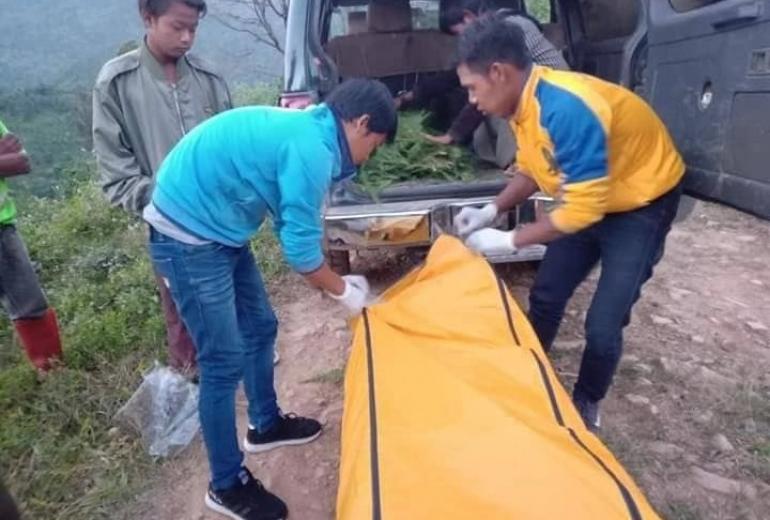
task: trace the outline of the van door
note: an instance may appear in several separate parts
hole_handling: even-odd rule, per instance
[[[636,54],[645,34],[645,21],[644,6],[640,0],[559,0],[557,19],[569,45],[568,54],[570,65],[576,70],[597,76],[606,80],[632,87],[631,76],[631,59]]]
[[[649,0],[646,69],[644,73],[646,97],[667,125],[688,166],[687,190],[693,194],[723,202],[770,219],[770,0]]]

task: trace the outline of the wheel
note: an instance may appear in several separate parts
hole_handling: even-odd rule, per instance
[[[350,256],[350,252],[346,250],[331,250],[326,252],[330,267],[333,271],[342,276],[350,274],[351,270]]]

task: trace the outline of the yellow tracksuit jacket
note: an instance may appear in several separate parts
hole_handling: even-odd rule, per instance
[[[680,182],[685,170],[684,164],[661,120],[642,99],[625,88],[588,75],[534,65],[511,123],[518,141],[517,166],[522,173],[531,177],[544,192],[556,198],[560,203],[550,216],[555,227],[563,232],[574,233],[601,220],[605,214],[628,211],[640,208],[674,188]]]

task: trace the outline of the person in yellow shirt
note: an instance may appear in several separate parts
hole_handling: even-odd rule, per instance
[[[595,266],[601,263],[601,274],[585,322],[586,345],[572,398],[588,427],[596,430],[600,426],[599,403],[606,395],[622,353],[622,333],[643,285],[651,276],[654,265],[662,258],[665,241],[680,201],[684,164],[661,120],[642,99],[625,88],[587,75],[534,65],[520,28],[492,18],[477,20],[460,38],[458,75],[471,100],[484,113],[509,118],[519,146],[516,159],[517,173],[494,201],[482,208],[465,208],[455,218],[455,226],[470,248],[485,254],[513,253],[523,245],[549,244],[531,292],[529,318],[545,350],[549,350],[555,338],[569,297]],[[532,223],[506,233],[489,227],[497,215],[524,201],[539,189],[557,199],[557,208]]]

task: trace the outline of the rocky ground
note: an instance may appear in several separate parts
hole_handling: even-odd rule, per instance
[[[604,406],[602,437],[634,476],[662,517],[673,519],[762,519],[770,517],[770,266],[770,223],[724,207],[699,201],[689,218],[676,225],[669,238],[666,255],[644,292],[625,335],[625,353],[613,388]],[[327,430],[315,443],[246,458],[249,466],[264,483],[288,502],[293,519],[322,520],[333,518],[337,478],[340,425],[343,404],[341,382],[350,336],[334,305],[291,275],[272,289],[282,328],[279,345],[283,359],[277,369],[278,392],[283,409],[322,418]],[[208,479],[205,451],[199,441],[162,469],[163,476],[147,494],[139,498],[126,517],[139,518],[212,520],[218,516],[207,513],[202,502]],[[554,350],[553,361],[567,388],[574,382],[582,347],[582,324],[597,274],[576,293]],[[404,256],[365,256],[354,261],[354,270],[365,273],[384,287],[410,268],[412,260]],[[534,267],[520,265],[501,269],[520,305],[526,306],[526,295],[534,274]],[[244,430],[246,405],[241,395],[238,402],[240,432]]]

